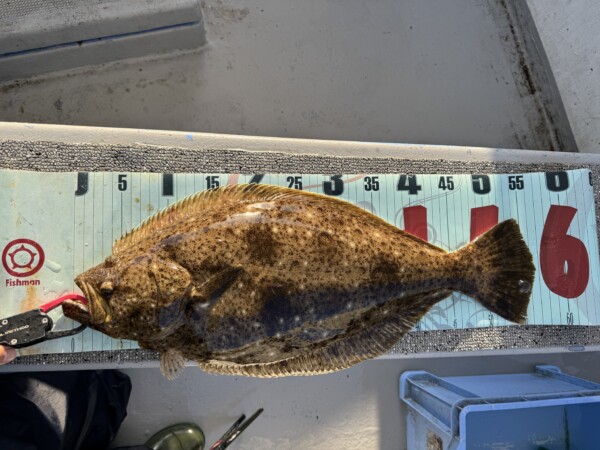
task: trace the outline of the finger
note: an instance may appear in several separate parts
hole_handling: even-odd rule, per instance
[[[17,354],[16,350],[14,348],[8,347],[0,346],[0,364],[5,364],[10,362],[16,358]]]

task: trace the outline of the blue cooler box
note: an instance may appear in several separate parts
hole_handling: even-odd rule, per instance
[[[441,378],[424,371],[412,371],[403,373],[400,378],[400,397],[408,405],[407,426],[407,449],[447,450],[464,449],[506,450],[510,449],[555,450],[600,449],[600,385],[562,373],[557,366],[536,366],[534,373]]]

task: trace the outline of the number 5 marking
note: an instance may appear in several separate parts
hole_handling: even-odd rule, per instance
[[[589,257],[585,245],[581,240],[566,234],[569,227],[577,211],[575,207],[552,205],[548,213],[541,238],[540,253],[540,267],[543,278],[549,289],[556,294],[566,298],[575,298],[584,293],[589,280]]]

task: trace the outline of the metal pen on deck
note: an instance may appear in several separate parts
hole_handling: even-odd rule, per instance
[[[211,446],[210,450],[222,450],[228,447],[263,411],[263,408],[259,408],[249,419],[245,420],[246,416],[242,415],[223,435],[216,443]]]

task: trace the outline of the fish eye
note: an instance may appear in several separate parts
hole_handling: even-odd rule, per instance
[[[114,289],[113,283],[110,281],[104,281],[100,286],[100,293],[104,296],[110,296],[112,293]]]

